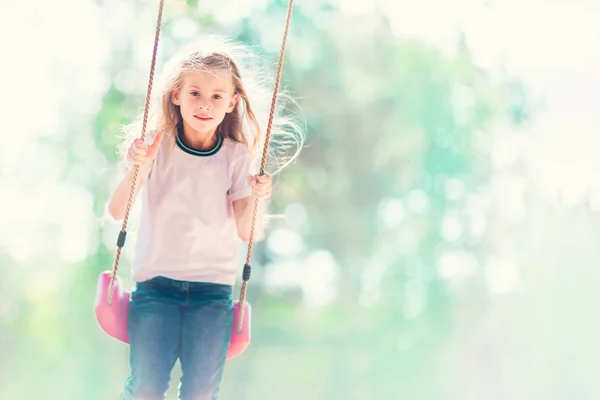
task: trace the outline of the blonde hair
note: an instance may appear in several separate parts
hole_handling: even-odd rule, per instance
[[[147,136],[150,142],[156,132],[163,131],[166,138],[174,139],[178,125],[183,122],[179,107],[172,102],[173,93],[181,89],[184,83],[186,74],[195,71],[225,70],[230,73],[235,91],[239,97],[234,110],[226,115],[216,132],[219,136],[244,144],[250,153],[252,162],[258,161],[257,155],[262,154],[265,137],[261,130],[266,128],[272,98],[274,74],[267,73],[259,58],[244,47],[215,36],[211,36],[191,44],[175,55],[166,63],[161,78],[158,80],[156,94],[150,108],[147,126]],[[291,116],[285,116],[275,114],[273,120],[265,172],[275,175],[291,164],[297,157],[304,143],[303,131]],[[124,128],[125,139],[120,147],[120,153],[124,160],[132,140],[141,136],[141,116],[140,119]],[[277,109],[284,110],[286,105],[294,102],[283,90],[278,95]]]

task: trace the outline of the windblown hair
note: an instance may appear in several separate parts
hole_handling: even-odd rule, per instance
[[[235,92],[240,96],[233,112],[227,114],[217,129],[217,135],[244,144],[250,153],[251,159],[257,167],[263,150],[266,130],[273,93],[275,74],[266,72],[266,68],[261,66],[260,59],[246,48],[217,37],[212,36],[193,43],[175,55],[166,63],[160,79],[156,86],[158,90],[150,107],[147,126],[147,137],[151,143],[155,133],[162,130],[167,138],[175,139],[178,125],[182,123],[180,108],[172,102],[173,93],[181,89],[187,74],[199,71],[228,71],[231,75]],[[267,154],[265,172],[274,175],[280,172],[296,159],[304,144],[304,135],[299,126],[291,116],[281,116],[276,112],[273,118],[270,141]],[[138,120],[123,128],[124,140],[119,149],[120,156],[125,160],[129,146],[133,140],[141,136],[142,116]],[[282,90],[278,95],[276,111],[282,111],[293,100]]]

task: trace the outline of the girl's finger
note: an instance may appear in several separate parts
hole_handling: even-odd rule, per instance
[[[161,142],[164,136],[163,132],[161,131],[156,134],[152,144],[148,146],[148,149],[155,150],[157,149]]]
[[[145,160],[145,156],[137,154],[136,152],[130,150],[129,155],[130,160],[134,161],[137,163],[143,163]]]
[[[265,184],[271,181],[271,176],[266,174],[264,175],[256,175],[256,178],[259,183],[263,183]]]
[[[128,156],[132,158],[130,159],[136,159],[138,156],[138,154],[135,148],[130,148]]]
[[[132,165],[142,165],[143,163],[137,160],[130,158],[128,158],[128,162]]]
[[[271,195],[271,193],[269,192],[262,194],[255,194],[255,198],[256,197],[260,199],[265,199],[270,197]]]
[[[259,190],[263,191],[267,191],[271,190],[271,186],[263,183],[264,184],[257,184],[256,187]]]
[[[135,147],[139,148],[140,149],[146,149],[150,146],[147,143],[140,139],[135,139],[133,143]]]
[[[270,190],[266,189],[255,189],[254,191],[255,195],[259,196],[263,196],[270,193]]]
[[[144,156],[147,154],[147,149],[137,147],[135,145],[133,149],[135,153],[139,155]]]

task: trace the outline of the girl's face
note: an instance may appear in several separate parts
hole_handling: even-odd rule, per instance
[[[186,73],[181,89],[172,93],[172,100],[173,104],[180,106],[183,121],[196,132],[202,134],[212,134],[223,120],[226,114],[233,111],[240,95],[235,93],[230,73],[225,70],[203,70],[194,72]]]

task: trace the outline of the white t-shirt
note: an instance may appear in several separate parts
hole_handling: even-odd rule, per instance
[[[142,190],[141,218],[132,270],[132,280],[139,282],[158,276],[164,276],[172,279],[199,282],[207,282],[233,285],[242,266],[238,257],[239,240],[231,202],[251,195],[251,189],[245,180],[249,174],[249,153],[244,145],[229,139],[221,139],[212,150],[202,152],[189,148],[177,138],[176,143],[170,137],[165,137],[154,161],[147,180]]]

